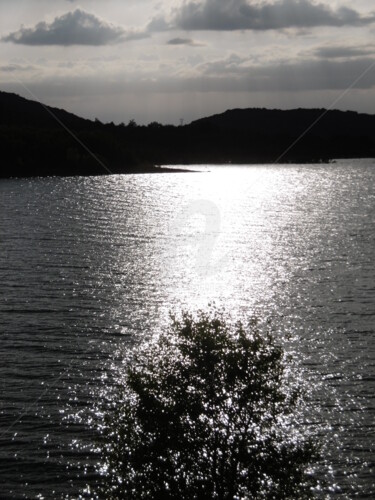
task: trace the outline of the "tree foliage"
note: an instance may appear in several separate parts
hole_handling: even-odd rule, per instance
[[[255,320],[245,327],[242,322],[232,323],[221,312],[201,313],[195,316],[185,312],[178,318],[173,318],[170,330],[153,341],[138,348],[127,371],[121,398],[107,425],[106,436],[108,443],[106,454],[108,473],[103,487],[107,498],[152,499],[192,499],[301,498],[308,495],[311,486],[307,470],[316,452],[311,440],[301,434],[297,437],[294,421],[294,411],[299,401],[299,391],[288,379],[284,352],[270,333],[260,333]]]
[[[152,121],[148,126],[138,125],[133,118],[126,124],[103,123],[98,119],[92,120],[84,119],[61,109],[53,108],[28,100],[16,95],[0,91],[0,145],[2,156],[0,178],[25,176],[74,175],[106,175],[109,170],[115,173],[140,172],[152,165],[210,164],[221,163],[243,164],[254,163],[275,163],[283,151],[282,161],[299,163],[316,162],[333,158],[366,158],[375,157],[375,116],[334,110],[311,109],[286,110],[238,109],[200,119],[183,126],[164,125]],[[309,130],[306,134],[301,135],[302,130]]]

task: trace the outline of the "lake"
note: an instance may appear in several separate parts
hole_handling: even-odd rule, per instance
[[[166,326],[171,311],[196,310],[214,302],[239,318],[253,314],[270,320],[275,333],[284,343],[284,332],[291,333],[287,348],[294,352],[314,409],[305,421],[320,428],[325,440],[324,460],[318,473],[328,481],[315,496],[345,498],[371,498],[375,493],[374,455],[375,407],[375,160],[346,160],[327,165],[206,166],[192,167],[201,172],[97,177],[14,179],[0,181],[0,384],[0,498],[77,498],[99,478],[94,466],[97,461],[94,420],[101,417],[96,409],[110,400],[123,367],[125,354],[135,343]]]

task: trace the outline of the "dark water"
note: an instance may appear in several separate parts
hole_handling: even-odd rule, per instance
[[[271,318],[277,336],[291,331],[302,377],[310,389],[315,411],[305,418],[319,425],[326,440],[325,461],[320,473],[328,482],[316,496],[344,498],[373,498],[375,494],[374,464],[375,400],[375,162],[352,160],[331,165],[210,168],[211,173],[150,175],[60,179],[0,180],[0,406],[0,498],[77,498],[98,479],[92,465],[99,460],[95,453],[94,409],[106,398],[111,399],[111,389],[121,369],[124,354],[134,342],[166,324],[169,310],[205,308],[213,300],[239,317],[252,313]]]

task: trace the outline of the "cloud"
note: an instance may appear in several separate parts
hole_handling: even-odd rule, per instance
[[[311,28],[321,26],[361,26],[375,22],[375,13],[365,16],[360,15],[357,11],[347,7],[334,9],[322,3],[317,3],[310,0],[279,0],[255,3],[247,0],[210,0],[196,1],[186,0],[180,8],[174,10],[171,18],[168,22],[163,18],[154,19],[149,25],[150,31],[165,30],[167,26],[187,30],[211,30],[222,31],[245,30],[278,30],[290,28]]]
[[[174,45],[179,46],[177,45],[192,46],[202,46],[202,44],[196,42],[189,38],[183,38],[178,37],[168,40],[167,43],[169,45]]]
[[[251,60],[232,54],[228,58],[198,65],[182,74],[181,68],[172,65],[160,67],[158,71],[150,71],[142,64],[139,69],[129,70],[119,70],[117,65],[113,65],[111,72],[106,71],[96,75],[93,81],[91,68],[79,66],[79,71],[73,71],[68,74],[51,68],[43,78],[31,79],[25,83],[38,95],[61,98],[79,95],[87,97],[101,95],[114,96],[128,93],[134,96],[163,94],[170,95],[177,93],[207,94],[220,93],[233,95],[238,94],[278,94],[282,92],[293,94],[304,92],[334,91],[338,95],[349,88],[373,92],[375,85],[375,71],[369,71],[364,74],[371,66],[375,67],[375,58],[369,58],[342,60],[322,60],[312,59],[281,64],[254,64]]]
[[[3,72],[10,73],[22,71],[27,71],[35,69],[32,65],[25,66],[17,64],[9,64],[7,65],[0,66],[0,71]]]
[[[368,89],[375,87],[375,71],[367,71],[375,65],[375,59],[371,58],[352,59],[335,61],[336,60],[315,60],[297,61],[289,64],[259,65],[252,65],[244,59],[233,55],[223,60],[204,64],[200,68],[201,75],[206,78],[209,86],[216,90],[246,91],[251,92],[266,91],[288,91],[345,90],[349,88]]]
[[[177,38],[179,37],[171,39],[167,42],[167,44],[172,45],[190,45],[192,44],[192,40],[188,38]]]
[[[127,40],[142,38],[148,35],[142,32],[131,31],[129,32],[120,27],[115,26],[95,16],[80,9],[76,10],[55,18],[52,23],[41,22],[32,28],[26,28],[22,26],[19,30],[8,35],[2,38],[3,41],[27,45],[60,45],[64,46],[75,45],[86,45],[97,46],[123,42]]]
[[[361,57],[370,55],[375,53],[375,48],[370,46],[353,47],[347,46],[326,46],[324,47],[320,47],[315,50],[313,54],[320,58],[333,59],[340,58],[344,58]]]
[[[159,15],[151,20],[149,23],[147,28],[149,32],[157,32],[168,31],[171,27],[169,22],[163,16]]]

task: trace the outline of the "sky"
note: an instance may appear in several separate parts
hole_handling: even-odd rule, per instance
[[[103,122],[127,123],[133,119],[140,124],[154,122],[180,124],[230,109],[254,107],[288,109],[301,107],[342,109],[375,114],[375,0],[0,0],[0,90],[11,92]]]

